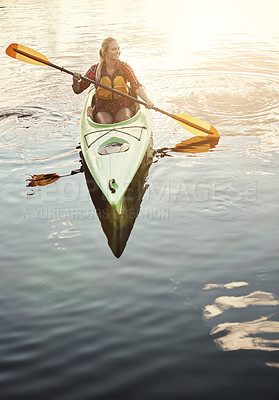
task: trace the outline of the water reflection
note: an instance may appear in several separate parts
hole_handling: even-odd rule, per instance
[[[220,323],[213,327],[210,334],[215,336],[214,341],[223,351],[250,350],[272,351],[279,351],[279,321],[274,320],[274,315],[267,315],[250,321],[234,322],[226,322]],[[255,291],[249,294],[240,296],[221,296],[216,298],[214,303],[204,307],[203,314],[204,318],[208,320],[221,315],[231,309],[243,309],[252,306],[279,306],[279,299],[273,293],[260,291]],[[221,289],[219,288],[231,290],[240,288],[248,285],[247,282],[232,282],[225,284],[206,284],[202,290]],[[278,363],[265,363],[269,366],[278,367]]]
[[[109,245],[114,255],[119,258],[122,254],[124,250],[135,222],[140,210],[140,205],[145,192],[149,186],[145,185],[149,169],[152,163],[158,161],[158,159],[169,155],[170,152],[185,153],[198,153],[210,151],[218,144],[220,138],[206,138],[196,136],[183,141],[171,148],[164,148],[153,151],[151,142],[146,156],[135,177],[131,183],[124,198],[122,211],[121,215],[115,212],[114,208],[109,205],[102,194],[83,161],[83,166],[90,195],[101,223],[104,232],[107,237]]]
[[[218,324],[211,332],[211,336],[221,332],[227,332],[224,336],[215,339],[215,343],[224,351],[248,350],[279,351],[279,339],[271,339],[266,336],[277,334],[278,338],[279,330],[279,321],[274,321],[270,320],[271,316],[269,317],[263,317],[259,319],[247,322],[227,323]]]
[[[86,181],[92,201],[94,205],[103,230],[108,239],[108,243],[113,253],[116,257],[120,257],[124,250],[137,217],[140,211],[140,205],[145,192],[147,189],[146,181],[151,164],[158,161],[158,159],[167,156],[172,156],[168,153],[188,153],[192,154],[206,152],[212,150],[218,144],[219,138],[194,137],[183,141],[170,148],[164,148],[153,151],[153,143],[151,141],[144,160],[128,189],[123,201],[123,209],[121,215],[117,214],[115,211],[107,202],[87,168],[80,152],[83,170],[85,173]],[[83,171],[81,169],[71,171],[69,174],[59,175],[57,173],[37,174],[31,175],[27,180],[27,187],[30,188],[45,186],[55,182],[62,177],[67,177]],[[36,193],[31,189],[30,196]]]
[[[279,368],[279,363],[277,363],[267,362],[266,365],[270,367]]]
[[[245,296],[224,296],[216,298],[215,303],[210,305],[207,305],[204,309],[203,314],[206,319],[209,319],[217,316],[232,308],[236,309],[237,308],[244,308],[250,306],[272,306],[279,305],[279,300],[272,293],[259,291],[255,291]]]
[[[119,258],[123,253],[137,217],[140,211],[140,207],[144,194],[148,187],[146,181],[153,158],[153,154],[152,141],[151,141],[145,157],[135,176],[126,192],[123,202],[122,213],[118,214],[115,210],[107,201],[90,173],[84,161],[83,162],[83,168],[85,173],[86,181],[92,201],[94,205],[103,230],[107,238],[109,247],[110,247],[115,257]]]
[[[203,288],[203,290],[209,290],[217,288],[225,288],[230,290],[236,288],[245,286],[249,285],[247,282],[243,281],[239,282],[231,282],[224,284],[220,284],[210,283],[206,284]]]
[[[178,153],[186,153],[193,154],[206,152],[210,151],[216,147],[219,141],[220,137],[210,137],[210,138],[194,136],[177,144],[173,147],[169,148],[166,147],[156,150],[156,159],[162,158],[167,156],[171,157],[171,152]]]
[[[199,137],[194,136],[186,140],[184,140],[174,146],[170,148],[166,147],[158,149],[154,151],[155,155],[153,162],[157,162],[161,158],[168,156],[171,157],[171,152],[178,153],[186,153],[193,154],[206,152],[210,151],[216,147],[218,143],[220,138],[212,137],[211,138]],[[48,185],[55,182],[62,177],[67,177],[81,172],[81,169],[71,171],[69,174],[59,175],[56,173],[38,174],[34,174],[27,178],[27,187],[44,186]],[[152,157],[151,153],[154,150],[149,150],[148,158],[150,163],[152,163]],[[30,194],[34,194],[33,192]]]
[[[55,173],[41,174],[35,174],[27,178],[27,183],[28,181],[27,187],[44,186],[48,185],[55,182],[62,177],[66,177],[74,175],[81,172],[83,170],[80,169],[71,171],[71,173],[63,175],[59,175]]]

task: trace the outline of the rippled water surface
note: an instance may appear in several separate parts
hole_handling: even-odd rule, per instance
[[[202,399],[206,398],[247,399],[277,399],[279,372],[278,176],[279,150],[279,7],[277,1],[187,1],[160,2],[156,0],[118,1],[4,1],[0,4],[1,70],[0,125],[1,129],[1,218],[0,322],[0,392],[3,399],[39,398],[76,400],[91,399]],[[52,62],[73,71],[84,73],[96,61],[101,41],[108,35],[118,38],[122,51],[121,58],[131,64],[155,105],[166,111],[186,113],[210,123],[218,129],[221,139],[214,141],[194,137],[173,120],[153,111],[153,146],[130,189],[125,211],[121,218],[115,219],[103,203],[86,170],[80,173],[79,120],[86,93],[76,96],[71,90],[71,77],[51,68],[30,65],[8,57],[4,51],[11,42],[20,43],[43,53]]]

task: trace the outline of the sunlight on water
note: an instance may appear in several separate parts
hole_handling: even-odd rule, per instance
[[[212,318],[223,313],[231,308],[243,308],[251,306],[274,306],[279,305],[279,301],[273,294],[259,291],[258,291],[248,294],[250,295],[236,297],[232,296],[224,296],[216,298],[214,305],[209,305],[205,307],[203,314],[206,319]]]
[[[277,339],[279,332],[279,322],[274,320],[272,315],[268,315],[257,319],[239,322],[227,322],[219,323],[211,330],[210,334],[215,336],[214,341],[223,351],[251,350],[266,351],[271,352],[279,350],[279,339]],[[203,311],[203,317],[208,320],[224,314],[224,319],[229,310],[234,309],[243,309],[251,307],[274,307],[279,305],[279,299],[273,294],[268,292],[257,291],[241,296],[222,296],[216,298],[214,304],[206,305]],[[206,284],[202,290],[226,289],[229,290],[240,288],[248,285],[248,282],[232,282],[225,284]],[[269,366],[277,367],[277,363],[265,363]]]
[[[217,288],[221,288],[232,289],[240,287],[250,285],[246,282],[229,282],[231,283],[223,284],[207,284],[201,289],[205,290],[209,290]]]
[[[226,43],[226,39],[234,43],[241,42],[249,42],[253,43],[255,37],[263,39],[267,35],[272,34],[277,31],[276,9],[279,13],[279,6],[277,1],[273,0],[265,2],[243,1],[226,2],[218,0],[208,2],[207,0],[197,2],[189,1],[178,1],[174,3],[174,7],[170,8],[158,0],[146,2],[146,11],[151,17],[149,20],[152,27],[158,29],[163,28],[167,33],[163,44],[167,47],[168,61],[168,67],[175,69],[198,67],[203,53],[208,53],[209,59],[213,58],[219,43]],[[275,37],[273,38],[278,50],[278,42]],[[227,50],[229,55],[230,50],[228,46]]]
[[[226,332],[225,336],[215,339],[215,343],[220,346],[222,350],[227,351],[246,350],[275,351],[279,351],[279,339],[268,339],[260,336],[271,334],[278,336],[279,332],[279,321],[271,321],[269,317],[264,317],[253,321],[234,323],[226,323],[218,324],[211,332],[212,335],[222,332]]]
[[[267,362],[266,365],[270,367],[279,368],[279,363],[277,363]]]

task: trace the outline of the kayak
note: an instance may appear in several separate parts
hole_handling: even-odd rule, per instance
[[[80,122],[80,132],[81,148],[84,160],[90,173],[111,206],[121,215],[123,198],[138,169],[141,164],[147,150],[151,137],[152,114],[150,110],[141,105],[135,115],[131,118],[125,121],[106,125],[97,123],[87,116],[87,109],[91,104],[95,92],[93,88],[88,94],[83,109]]]

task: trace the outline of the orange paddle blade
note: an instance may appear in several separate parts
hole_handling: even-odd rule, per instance
[[[184,122],[178,120],[178,122],[183,128],[187,130],[191,133],[196,136],[213,137],[217,138],[220,137],[218,132],[213,126],[206,122],[200,120],[196,118],[182,113],[179,113],[174,115],[185,120],[185,124]],[[191,126],[186,123],[190,122],[191,125],[195,125],[196,127]],[[203,130],[209,131],[208,133],[204,131]]]
[[[15,43],[11,43],[6,50],[6,54],[11,57],[27,63],[38,65],[46,65],[46,63],[50,63],[48,59],[42,54],[38,52],[23,45],[22,45]],[[31,58],[28,57],[28,53],[32,58],[32,56],[38,58],[39,60],[35,60]],[[26,53],[26,55],[25,55],[21,53]],[[40,60],[41,58],[42,62],[38,61]]]

